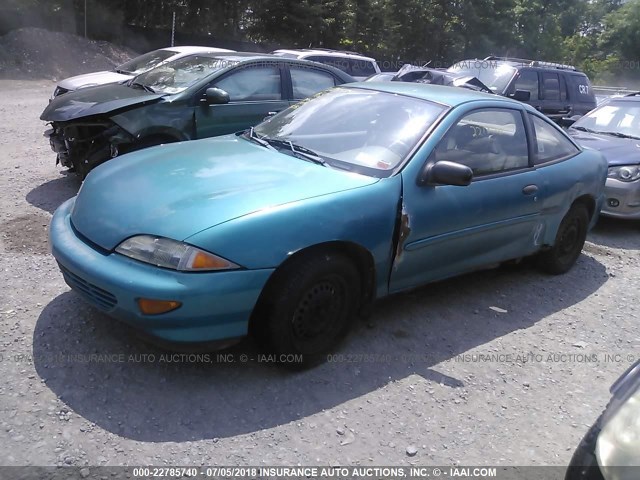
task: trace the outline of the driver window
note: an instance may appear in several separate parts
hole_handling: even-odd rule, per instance
[[[474,176],[489,175],[527,167],[529,163],[527,140],[524,124],[521,113],[515,110],[489,109],[483,109],[468,114],[461,118],[447,133],[436,148],[435,152],[435,161],[445,160],[455,162],[468,166],[473,170]]]
[[[282,100],[281,89],[280,71],[278,67],[258,66],[248,66],[243,67],[220,80],[216,82],[214,86],[226,91],[229,95],[231,102],[248,101]]]

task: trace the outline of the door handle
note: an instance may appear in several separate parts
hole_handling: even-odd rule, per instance
[[[531,184],[532,185],[528,185],[523,188],[522,193],[525,195],[532,195],[537,193],[539,189],[537,185]]]

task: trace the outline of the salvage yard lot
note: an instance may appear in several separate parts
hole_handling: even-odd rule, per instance
[[[194,465],[466,465],[566,465],[579,441],[607,403],[609,386],[640,354],[637,295],[640,284],[640,223],[603,220],[592,234],[576,267],[564,276],[549,277],[526,265],[476,273],[386,299],[377,304],[372,318],[358,326],[329,362],[309,371],[293,373],[278,369],[248,341],[224,354],[173,355],[144,343],[130,330],[88,306],[67,288],[48,249],[47,226],[54,208],[77,192],[79,181],[72,175],[62,175],[42,134],[46,126],[38,119],[55,85],[50,82],[0,81],[0,379],[0,464],[19,465]]]

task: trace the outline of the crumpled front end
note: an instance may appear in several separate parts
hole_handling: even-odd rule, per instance
[[[135,140],[133,136],[109,119],[99,119],[95,120],[81,119],[77,121],[61,122],[51,122],[52,128],[45,132],[45,136],[49,138],[51,148],[57,155],[56,163],[75,171],[83,178],[96,166],[119,155],[123,146],[129,144]]]

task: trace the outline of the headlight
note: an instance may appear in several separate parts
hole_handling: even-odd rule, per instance
[[[601,471],[605,480],[637,480],[640,461],[638,454],[640,450],[640,360],[630,368],[616,382],[611,389],[613,396],[601,418],[602,426],[597,438],[595,453]]]
[[[147,235],[140,235],[127,239],[116,248],[116,252],[139,261],[165,268],[181,271],[208,271],[237,269],[239,266],[225,259],[185,243],[166,238]]]
[[[625,182],[631,182],[640,179],[640,166],[621,166],[619,167],[610,167],[608,170],[608,177],[616,179]]]
[[[617,480],[638,479],[635,475],[627,476],[633,472],[618,467],[625,467],[640,466],[638,455],[640,451],[640,389],[625,402],[611,419],[605,424],[598,437],[596,447],[596,457],[606,480]],[[633,470],[636,474],[639,470]]]

